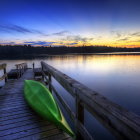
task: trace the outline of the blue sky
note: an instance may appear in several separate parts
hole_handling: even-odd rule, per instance
[[[47,45],[96,45],[126,46],[139,46],[140,42],[140,0],[50,0],[0,0],[0,44],[20,44]]]

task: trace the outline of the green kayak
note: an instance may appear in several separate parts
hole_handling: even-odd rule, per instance
[[[25,97],[30,106],[38,113],[44,118],[51,122],[52,122],[71,136],[74,137],[75,137],[74,133],[73,132],[66,121],[59,107],[54,98],[50,92],[44,85],[39,82],[31,80],[25,80],[24,89],[24,91]]]

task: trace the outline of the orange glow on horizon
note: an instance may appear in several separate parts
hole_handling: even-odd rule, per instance
[[[112,36],[109,35],[104,37],[105,38],[101,37],[101,38],[94,36],[88,36],[87,34],[87,37],[82,37],[76,40],[72,39],[68,40],[67,39],[55,38],[42,38],[42,40],[41,41],[38,39],[34,39],[26,41],[18,40],[20,41],[15,41],[11,40],[11,42],[0,42],[1,46],[2,44],[5,45],[24,45],[41,46],[66,46],[71,47],[76,46],[74,47],[87,46],[105,46],[116,47],[135,48],[140,47],[140,41],[139,36],[132,36],[130,39],[130,36],[124,36],[123,38],[119,38]],[[44,42],[48,43],[47,45],[43,44],[32,44],[32,41],[33,42]],[[31,42],[31,43],[25,43],[26,42]],[[10,43],[13,42],[15,43]]]

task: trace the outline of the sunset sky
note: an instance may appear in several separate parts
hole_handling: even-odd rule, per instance
[[[125,47],[140,47],[140,0],[0,0],[0,44],[20,44],[43,45],[45,46],[50,45],[55,46],[64,45],[69,46],[92,45],[103,45]]]

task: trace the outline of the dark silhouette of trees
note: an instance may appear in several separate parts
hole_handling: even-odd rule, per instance
[[[79,53],[77,54],[86,53],[102,53],[119,52],[140,52],[140,48],[122,48],[116,47],[98,46],[92,46],[74,47],[68,47],[64,46],[56,47],[43,47],[45,46],[38,47],[34,47],[30,45],[0,45],[0,59],[22,59],[22,58],[26,59],[31,58],[35,58],[39,57],[44,56],[47,54],[62,54]]]

